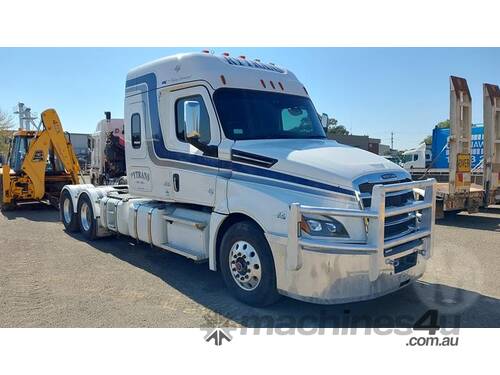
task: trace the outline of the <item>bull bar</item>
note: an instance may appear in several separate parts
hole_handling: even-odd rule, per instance
[[[426,260],[431,254],[433,230],[435,218],[435,202],[436,196],[435,179],[426,179],[426,180],[398,183],[385,185],[379,184],[373,186],[371,207],[365,210],[359,209],[345,209],[302,205],[298,203],[292,203],[289,208],[288,223],[288,234],[286,258],[286,262],[288,270],[299,270],[302,266],[302,256],[304,251],[340,255],[361,255],[370,257],[369,276],[370,281],[375,281],[380,274],[382,266],[394,262],[395,257],[401,257],[414,252],[415,248],[410,248],[387,257],[386,250],[415,241],[422,241],[424,249],[420,251]],[[303,214],[314,214],[335,217],[357,217],[366,220],[366,241],[362,243],[345,243],[329,239],[303,238],[300,227]],[[393,239],[385,240],[384,235],[385,218],[410,212],[414,212],[419,218],[419,223],[416,229],[412,233]],[[398,192],[405,190],[412,190],[424,200],[415,200],[413,203],[397,207],[385,207],[387,193]]]

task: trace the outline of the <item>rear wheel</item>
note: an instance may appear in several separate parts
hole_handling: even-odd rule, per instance
[[[251,221],[245,221],[233,224],[223,236],[220,249],[219,264],[224,281],[231,293],[239,300],[249,305],[256,306],[265,306],[276,302],[280,297],[277,291],[276,282],[275,266],[270,247],[261,229]]]
[[[60,210],[61,219],[64,225],[66,230],[73,233],[79,231],[79,227],[77,219],[77,215],[74,210],[72,199],[70,194],[66,189],[62,194],[59,204]]]
[[[78,205],[78,221],[80,230],[85,237],[90,240],[93,240],[97,238],[96,231],[97,227],[97,223],[94,215],[91,201],[87,194],[82,194],[79,200]]]

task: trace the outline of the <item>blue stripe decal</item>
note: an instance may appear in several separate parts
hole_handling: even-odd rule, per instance
[[[256,175],[273,179],[284,181],[330,191],[354,196],[355,195],[353,191],[339,187],[330,185],[315,181],[296,176],[290,175],[283,173],[262,168],[236,163],[233,162],[231,168],[233,171],[248,174]]]
[[[149,87],[147,92],[150,112],[150,119],[154,151],[159,158],[169,159],[213,167],[232,170],[236,172],[264,177],[312,187],[329,191],[355,196],[354,191],[291,175],[275,171],[219,159],[200,155],[187,154],[183,152],[169,151],[164,144],[160,123],[156,89],[157,91],[157,80],[154,72],[132,79],[126,81],[126,88],[141,84],[145,84]]]

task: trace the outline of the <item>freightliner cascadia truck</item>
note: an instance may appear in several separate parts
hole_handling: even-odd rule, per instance
[[[327,139],[320,119],[306,89],[290,70],[241,56],[237,58],[224,54],[220,56],[202,52],[171,56],[137,67],[128,73],[125,87],[124,122],[127,186],[68,185],[63,188],[60,204],[61,218],[68,232],[79,231],[89,240],[118,233],[199,262],[205,260],[210,270],[219,271],[229,291],[238,299],[250,305],[263,306],[274,302],[282,295],[315,303],[330,304],[371,299],[396,291],[421,277],[432,252],[435,192],[433,179],[412,181],[408,172],[391,162],[374,154]]]

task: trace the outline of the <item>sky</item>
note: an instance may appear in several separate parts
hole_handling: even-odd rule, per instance
[[[18,102],[23,102],[38,114],[47,108],[56,108],[66,131],[92,133],[98,121],[104,117],[103,112],[109,110],[115,118],[123,117],[124,84],[127,72],[136,66],[161,57],[181,52],[197,52],[208,48],[218,54],[228,52],[233,56],[245,55],[249,58],[257,58],[264,62],[271,62],[291,70],[306,87],[318,112],[334,117],[352,133],[381,139],[382,143],[390,144],[391,131],[394,133],[394,147],[400,149],[415,147],[431,132],[435,124],[449,117],[449,75],[455,75],[467,78],[473,101],[473,123],[482,123],[482,83],[500,84],[500,48],[255,48],[192,47],[188,48],[0,48],[0,109],[11,114]]]

